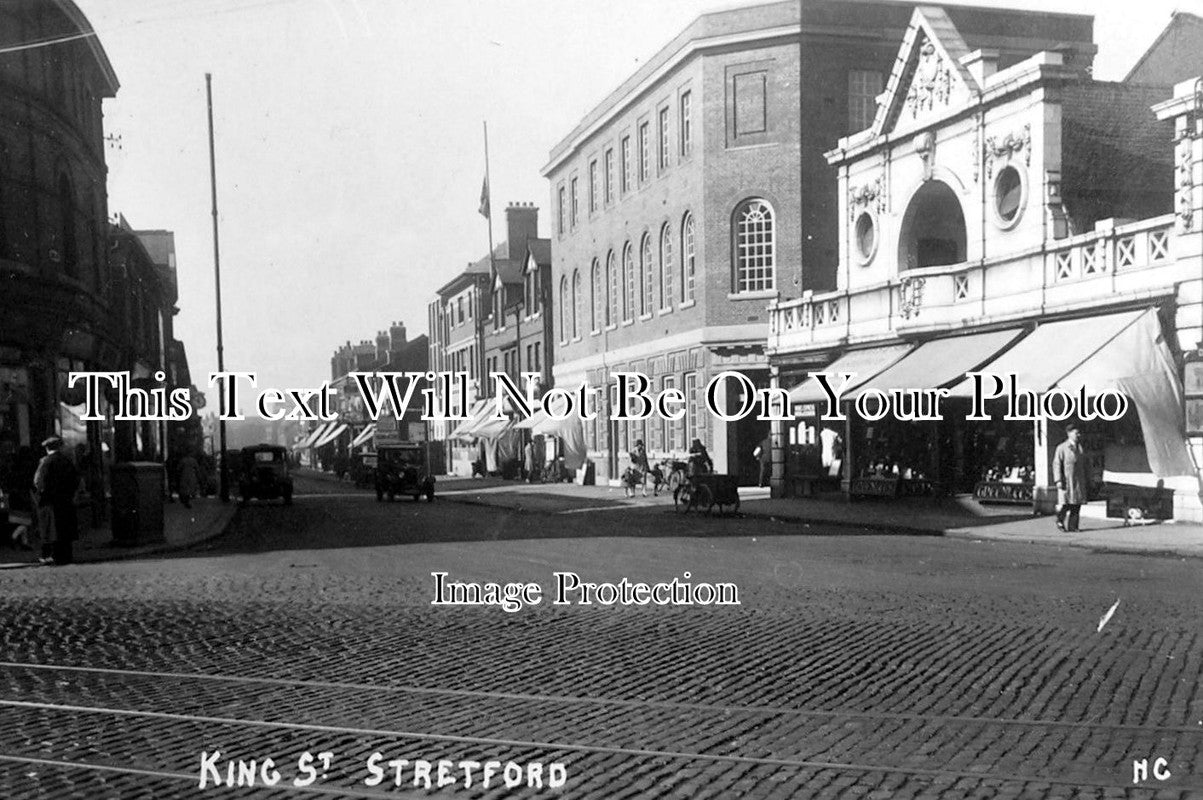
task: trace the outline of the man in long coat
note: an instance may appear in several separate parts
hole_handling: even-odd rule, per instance
[[[1077,426],[1070,424],[1066,430],[1067,439],[1055,449],[1052,473],[1058,492],[1058,507],[1056,517],[1056,525],[1059,530],[1078,531],[1080,508],[1087,499],[1087,478],[1088,472],[1087,457],[1079,442],[1080,432]]]
[[[77,521],[74,501],[79,482],[79,474],[72,460],[62,449],[63,441],[57,437],[50,437],[42,443],[48,454],[39,462],[33,481],[36,493],[40,522],[39,526],[43,544],[42,564],[71,564],[73,553],[73,543],[77,536]]]

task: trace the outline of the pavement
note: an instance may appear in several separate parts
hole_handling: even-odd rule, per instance
[[[938,501],[926,498],[848,501],[838,494],[806,498],[770,498],[768,488],[741,487],[739,513],[745,517],[762,518],[803,526],[797,533],[811,534],[886,533],[951,537],[1085,548],[1093,551],[1203,557],[1203,525],[1172,521],[1125,525],[1122,520],[1106,518],[1102,502],[1083,507],[1079,532],[1058,531],[1051,516],[1035,515],[1021,507],[984,505],[966,496]],[[622,487],[561,484],[530,484],[497,478],[473,478],[439,476],[436,493],[464,502],[515,510],[560,513],[587,513],[635,507],[671,509],[673,505],[672,495],[626,497]],[[305,475],[330,481],[338,481],[332,474],[303,469]]]
[[[162,541],[128,545],[115,543],[109,523],[94,527],[86,526],[87,514],[81,513],[80,535],[74,546],[74,558],[77,563],[89,563],[124,560],[187,548],[220,535],[230,523],[237,509],[237,502],[223,504],[215,497],[194,499],[190,510],[178,502],[166,503],[164,509],[164,537]],[[0,551],[0,568],[12,568],[38,566],[38,551],[7,547]]]

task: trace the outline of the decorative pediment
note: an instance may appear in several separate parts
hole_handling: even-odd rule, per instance
[[[979,94],[980,88],[961,62],[969,53],[968,47],[944,11],[934,7],[922,7],[915,10],[878,109],[872,129],[873,135],[922,125],[927,119],[939,116],[951,109],[967,104]]]

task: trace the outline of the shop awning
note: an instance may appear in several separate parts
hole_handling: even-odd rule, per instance
[[[321,424],[311,432],[300,442],[294,445],[294,449],[305,449],[313,446],[316,441],[336,423],[331,422]]]
[[[517,429],[533,429],[538,425],[551,419],[543,409],[539,408],[533,412],[531,416],[517,422],[514,426]]]
[[[376,424],[368,424],[353,440],[351,446],[352,448],[361,446],[369,441],[374,434],[376,429]]]
[[[344,423],[332,423],[332,428],[328,429],[326,433],[314,444],[314,447],[322,447],[328,445],[340,436],[349,427]]]
[[[472,429],[485,421],[487,417],[492,415],[493,405],[489,400],[478,400],[469,411],[469,419],[461,422],[449,436],[454,439],[469,439],[473,437]]]
[[[896,389],[928,389],[942,387],[963,380],[966,372],[975,370],[987,363],[1025,333],[1022,329],[1011,329],[937,339],[921,344],[900,360],[863,384],[854,391],[844,395],[845,399],[851,400],[871,389],[887,392]]]
[[[1015,372],[1017,389],[1041,394],[1055,388],[1074,396],[1081,392],[1093,397],[1107,390],[1118,390],[1128,397],[1139,415],[1148,463],[1154,475],[1165,477],[1197,475],[1186,440],[1182,415],[1183,393],[1181,378],[1163,333],[1156,308],[1078,319],[1040,325],[1028,338],[981,370],[995,374]]]
[[[1105,349],[1110,342],[1134,324],[1145,311],[1138,310],[1114,314],[1042,324],[1012,348],[979,370],[1003,377],[1015,373],[1017,390],[1043,394]],[[951,388],[951,397],[971,397],[973,393],[973,381],[967,378]],[[984,388],[990,390],[992,386],[988,381]]]
[[[854,373],[856,377],[850,378],[847,390],[851,391],[896,362],[912,349],[912,344],[899,344],[848,352],[825,368],[813,370],[813,372],[840,373]],[[816,403],[825,401],[828,397],[817,380],[808,377],[805,381],[789,390],[789,399],[791,403]],[[841,381],[832,380],[832,389],[839,389]]]

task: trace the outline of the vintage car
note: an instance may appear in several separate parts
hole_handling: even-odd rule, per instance
[[[411,495],[416,502],[424,495],[429,503],[434,499],[434,476],[430,474],[425,445],[417,443],[401,443],[378,446],[376,456],[375,485],[377,500],[382,501],[386,496],[391,502],[397,495]]]
[[[285,505],[291,505],[293,492],[293,483],[290,473],[287,449],[281,446],[264,444],[244,448],[236,454],[230,453],[231,466],[237,470],[238,494],[243,505],[251,498],[264,500],[282,498]]]

